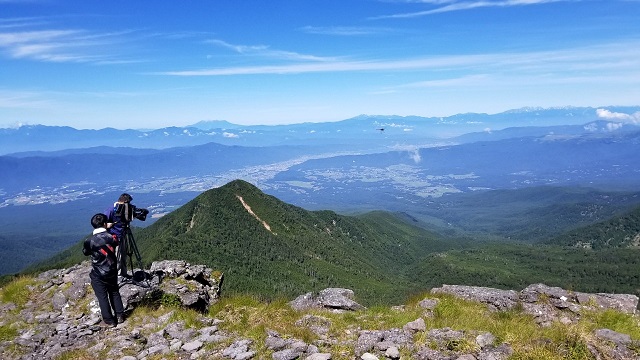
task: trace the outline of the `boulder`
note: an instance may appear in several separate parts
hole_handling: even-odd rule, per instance
[[[314,296],[313,293],[307,293],[299,296],[289,303],[293,309],[299,311],[316,308],[319,309],[328,309],[340,311],[353,311],[365,309],[365,307],[354,301],[354,293],[351,289],[335,288],[328,288],[319,292],[318,296]]]
[[[480,302],[486,304],[493,310],[509,310],[514,308],[518,303],[519,297],[517,292],[513,290],[506,290],[484,287],[457,285],[443,285],[442,287],[432,289],[431,293],[435,294],[440,293],[450,294],[456,297],[468,300]]]

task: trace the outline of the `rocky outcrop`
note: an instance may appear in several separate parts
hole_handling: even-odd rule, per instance
[[[295,329],[288,333],[269,328],[269,318],[248,338],[230,330],[229,322],[242,323],[240,309],[226,309],[232,316],[219,318],[210,316],[206,309],[220,297],[222,276],[204,266],[189,264],[183,261],[154,262],[143,278],[123,285],[121,291],[129,316],[123,324],[106,329],[99,326],[99,311],[88,281],[89,264],[85,263],[66,269],[48,271],[38,276],[29,301],[24,304],[0,303],[0,359],[22,359],[93,358],[127,360],[166,358],[177,359],[266,359],[285,360],[374,359],[463,360],[507,360],[514,352],[514,345],[490,332],[447,327],[432,327],[447,300],[442,294],[485,304],[493,311],[514,311],[527,313],[542,327],[551,325],[570,326],[586,311],[609,309],[633,315],[639,299],[632,295],[578,293],[536,283],[520,291],[453,285],[446,285],[432,290],[430,295],[412,305],[393,306],[390,311],[405,320],[396,326],[387,328],[374,327],[371,322],[377,316],[367,318],[367,309],[355,301],[355,294],[350,289],[332,288],[299,296],[288,304],[291,309],[282,310],[297,319],[288,329]],[[585,337],[586,347],[593,359],[637,359],[640,343],[629,335],[600,327]],[[169,304],[165,311],[156,316],[153,311],[138,309],[139,304]],[[196,310],[185,320],[183,312],[175,310],[174,306]],[[355,320],[355,325],[340,324],[344,318]],[[337,333],[336,326],[344,326]]]
[[[608,294],[602,293],[592,294],[570,291],[557,287],[551,287],[544,284],[533,284],[518,292],[511,290],[502,290],[484,287],[451,285],[444,285],[439,288],[432,289],[431,293],[435,294],[446,293],[462,299],[480,302],[486,304],[491,310],[511,310],[521,305],[524,312],[534,316],[537,323],[543,326],[548,326],[557,321],[569,324],[578,320],[582,311],[605,310],[610,309],[629,314],[635,314],[638,306],[639,299],[636,295],[626,294]]]
[[[0,324],[19,329],[18,335],[14,340],[0,344],[1,358],[14,358],[7,350],[12,343],[18,344],[26,354],[16,358],[29,359],[54,359],[62,353],[75,349],[86,349],[94,346],[99,347],[104,332],[102,327],[98,325],[101,320],[99,307],[90,286],[89,273],[91,269],[89,261],[67,269],[51,270],[40,274],[35,280],[40,284],[32,290],[32,299],[20,310],[13,304],[4,304],[0,311]],[[170,299],[177,305],[203,311],[219,297],[222,274],[214,275],[212,270],[200,265],[193,266],[183,261],[163,261],[151,264],[151,271],[142,275],[137,281],[131,280],[122,285],[120,290],[125,310],[128,314],[141,303]],[[170,350],[170,346],[161,341],[148,347],[148,338],[141,342],[140,329],[135,329],[127,336],[119,335],[117,339],[121,341],[111,349],[117,353],[121,350],[132,348],[142,353]],[[205,341],[219,340],[218,337],[210,337],[210,332],[200,334]],[[156,327],[159,321],[149,318],[149,323]],[[9,315],[19,310],[16,317]]]
[[[321,309],[329,309],[339,311],[349,311],[362,310],[366,308],[354,301],[354,293],[351,289],[333,288],[328,288],[321,291],[316,295],[310,292],[298,297],[290,303],[291,307],[296,310]]]

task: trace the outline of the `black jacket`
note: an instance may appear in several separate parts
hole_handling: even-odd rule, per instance
[[[102,229],[98,229],[99,232],[94,231],[94,235],[85,240],[83,250],[83,254],[87,256],[91,255],[92,267],[92,272],[96,275],[102,278],[109,278],[117,276],[117,268],[116,247],[118,244],[118,240],[106,231],[99,231]]]

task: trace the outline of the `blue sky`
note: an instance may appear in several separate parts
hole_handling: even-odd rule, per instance
[[[0,127],[28,124],[60,125],[81,128],[155,128],[190,125],[202,120],[225,120],[239,124],[277,124],[343,120],[360,114],[442,116],[468,112],[496,113],[522,107],[640,105],[640,0],[304,0],[116,1],[0,0]]]

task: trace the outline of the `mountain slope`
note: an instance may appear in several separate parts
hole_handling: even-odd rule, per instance
[[[543,283],[550,286],[556,286],[575,291],[588,292],[630,293],[640,296],[640,276],[637,271],[640,264],[640,249],[604,249],[599,251],[552,246],[517,244],[493,243],[466,249],[430,254],[410,268],[408,275],[411,280],[426,288],[448,284],[462,284],[493,287],[505,289],[519,288],[531,283]]]
[[[594,249],[617,248],[640,248],[640,206],[631,211],[604,221],[574,230],[548,240],[544,243],[566,246],[590,248]]]
[[[405,267],[433,251],[442,251],[452,247],[431,233],[403,222],[392,216],[379,213],[357,217],[343,216],[330,211],[310,211],[282,202],[276,198],[265,194],[247,182],[236,180],[221,187],[204,192],[191,201],[144,229],[135,229],[134,234],[145,264],[162,259],[182,259],[192,263],[203,264],[225,273],[225,293],[239,292],[255,294],[268,297],[298,295],[303,292],[330,287],[347,287],[358,291],[367,302],[385,302],[402,299],[413,287],[404,278]],[[82,260],[78,244],[46,263],[45,267],[59,267]]]

